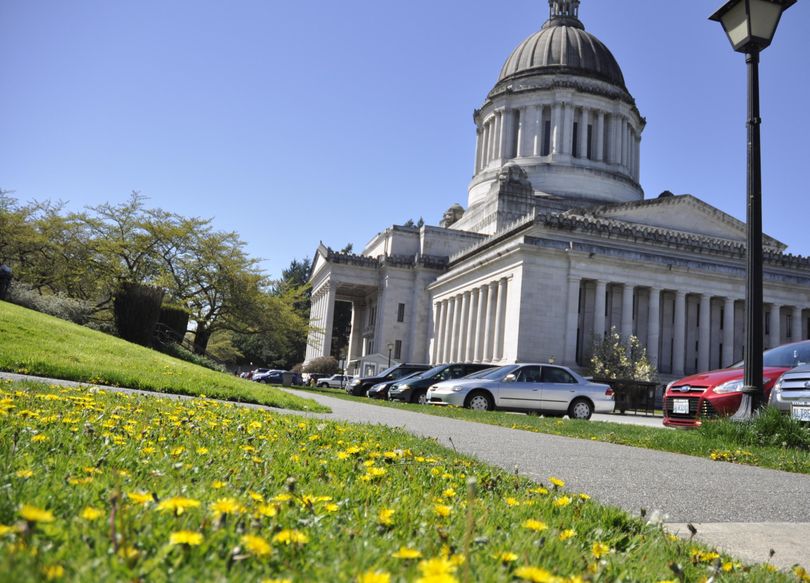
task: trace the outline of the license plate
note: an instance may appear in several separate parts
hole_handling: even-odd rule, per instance
[[[689,414],[689,399],[673,399],[673,414]]]
[[[792,418],[801,421],[805,421],[810,422],[810,406],[801,406],[793,405],[791,409],[791,414]]]

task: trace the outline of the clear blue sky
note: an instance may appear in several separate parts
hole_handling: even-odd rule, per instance
[[[63,199],[72,210],[105,202],[121,202],[135,189],[150,197],[149,205],[191,216],[213,217],[217,229],[238,231],[273,277],[294,258],[311,257],[320,240],[337,249],[352,241],[357,251],[385,226],[421,217],[433,225],[454,201],[466,205],[466,189],[473,167],[475,136],[472,114],[496,81],[501,66],[515,46],[539,28],[549,13],[546,0],[414,0],[394,3],[365,0],[283,2],[270,0],[140,0],[131,3],[100,0],[1,0],[0,5],[0,188],[13,190],[18,200]],[[614,52],[647,125],[642,141],[641,182],[649,198],[665,190],[693,194],[743,220],[745,215],[745,68],[743,56],[733,53],[720,26],[706,19],[723,0],[582,0],[580,19]],[[810,256],[810,231],[807,227],[810,174],[810,121],[807,26],[810,21],[810,1],[804,0],[785,13],[774,43],[762,57],[764,228],[796,253]]]

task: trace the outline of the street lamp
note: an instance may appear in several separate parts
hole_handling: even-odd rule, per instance
[[[759,53],[770,45],[783,12],[798,0],[730,0],[709,18],[721,23],[735,51],[745,54],[748,67],[748,108],[747,183],[747,274],[746,297],[746,339],[744,359],[744,382],[741,405],[734,417],[738,419],[750,419],[753,412],[759,408],[764,398],[763,385],[763,346],[762,237],[760,119],[759,94]]]
[[[393,346],[392,342],[387,344],[388,352],[388,365],[389,369],[391,365],[391,357]]]

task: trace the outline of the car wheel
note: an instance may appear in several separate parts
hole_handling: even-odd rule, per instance
[[[589,420],[593,413],[593,407],[588,400],[580,398],[581,399],[576,399],[570,404],[568,412],[569,418],[574,419]]]
[[[491,396],[487,393],[483,391],[473,391],[468,397],[464,407],[475,410],[483,410],[490,411],[495,407]]]
[[[420,405],[424,405],[427,404],[427,399],[426,392],[421,391],[420,390],[415,397],[415,398],[411,401]]]
[[[327,388],[330,386],[326,383],[322,383],[318,385],[318,387],[323,388]]]

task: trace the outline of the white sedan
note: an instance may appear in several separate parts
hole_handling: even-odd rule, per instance
[[[541,413],[551,416],[562,416],[567,414],[572,419],[589,419],[593,413],[611,413],[614,408],[613,391],[609,385],[592,383],[567,367],[548,364],[510,364],[489,371],[474,378],[465,378],[441,382],[430,387],[427,393],[427,403],[435,405],[451,405],[480,410],[490,410],[494,409],[532,413]]]

